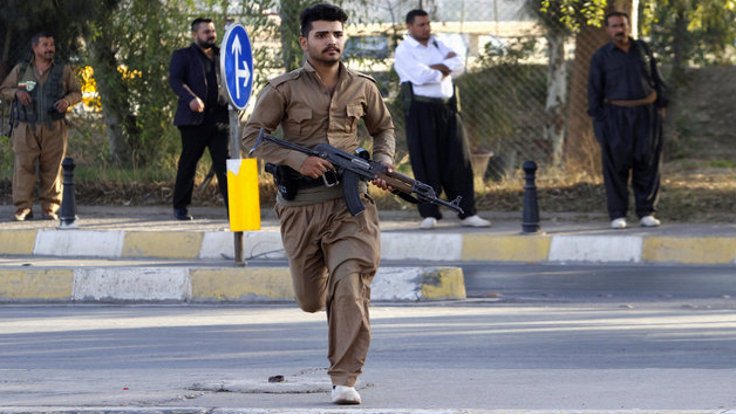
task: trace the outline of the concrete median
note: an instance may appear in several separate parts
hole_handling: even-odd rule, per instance
[[[190,266],[183,264],[170,264],[162,266],[130,266],[129,263],[116,266],[90,264],[83,266],[59,263],[47,267],[29,266],[5,266],[0,269],[0,302],[11,303],[56,303],[60,302],[99,303],[149,302],[168,303],[243,303],[293,301],[293,291],[288,268],[282,266],[272,267],[224,267]],[[372,300],[377,301],[417,301],[466,299],[466,294],[462,269],[455,267],[382,267],[377,273],[372,286]]]
[[[668,235],[648,234],[566,232],[557,234],[524,235],[506,232],[458,231],[451,232],[387,231],[382,234],[382,255],[385,260],[413,260],[432,263],[485,261],[495,262],[542,263],[643,263],[729,265],[736,265],[736,235],[711,235],[686,234]],[[233,255],[233,234],[227,231],[218,231],[68,230],[0,230],[0,255],[76,257],[187,259],[198,260],[229,258]],[[261,231],[244,233],[244,258],[285,259],[278,228],[268,228]]]

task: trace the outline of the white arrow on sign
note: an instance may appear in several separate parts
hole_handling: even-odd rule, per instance
[[[243,78],[243,82],[242,86],[246,88],[250,74],[247,63],[244,59],[243,62],[243,69],[240,68],[240,64],[239,55],[241,53],[242,49],[239,37],[236,36],[233,42],[231,47],[231,51],[234,56],[236,88],[236,99],[240,99],[240,82],[237,80]]]

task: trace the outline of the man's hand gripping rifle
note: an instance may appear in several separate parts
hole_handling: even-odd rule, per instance
[[[462,214],[463,210],[459,205],[461,198],[459,196],[451,202],[443,200],[437,197],[432,187],[405,175],[391,170],[385,164],[367,159],[368,154],[366,150],[360,149],[355,151],[365,155],[361,156],[347,153],[328,144],[319,144],[311,149],[268,135],[261,129],[255,144],[249,153],[251,154],[264,140],[269,141],[285,148],[327,160],[333,165],[337,173],[337,177],[341,177],[343,185],[343,194],[349,211],[354,216],[362,213],[364,209],[358,189],[359,180],[370,181],[376,179],[382,179],[394,190],[391,192],[408,201],[414,203],[424,202],[444,206]],[[327,185],[335,185],[339,182],[329,182],[325,179]]]

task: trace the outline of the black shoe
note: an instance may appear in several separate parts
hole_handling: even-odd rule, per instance
[[[189,213],[187,209],[185,208],[181,208],[179,209],[175,208],[174,211],[174,215],[175,219],[182,221],[190,221],[194,219]]]

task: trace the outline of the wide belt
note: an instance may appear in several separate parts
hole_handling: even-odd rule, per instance
[[[428,97],[416,95],[413,95],[413,100],[417,102],[427,103],[440,104],[448,104],[450,100],[449,98],[440,98]]]
[[[647,105],[654,103],[656,101],[657,97],[656,91],[654,91],[644,98],[631,100],[610,100],[606,99],[605,102],[615,106],[628,107],[635,107]]]

